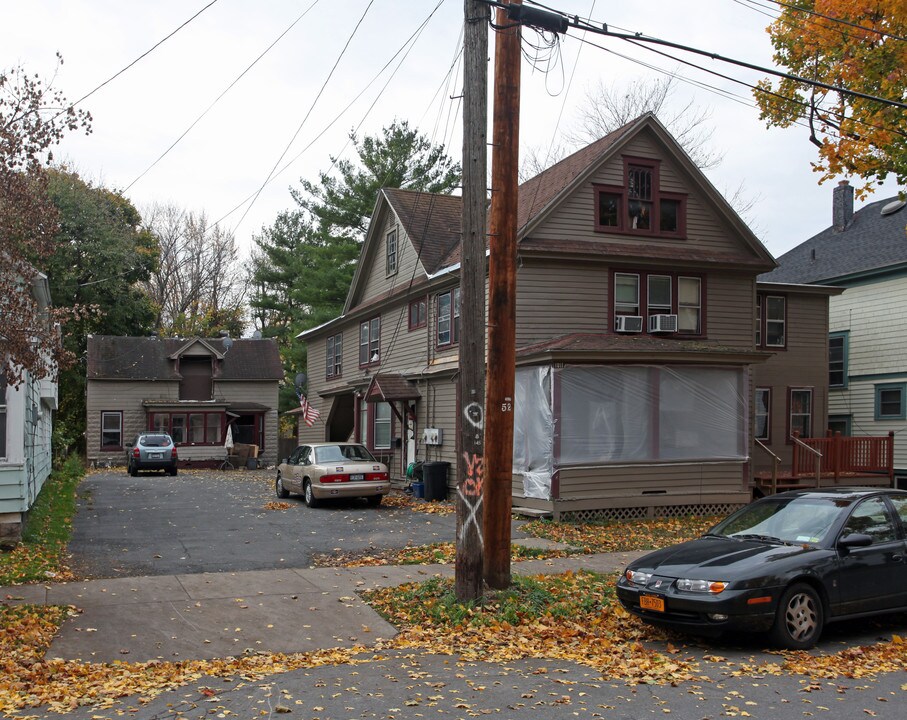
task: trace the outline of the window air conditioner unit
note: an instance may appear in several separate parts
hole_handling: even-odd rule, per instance
[[[643,318],[640,316],[631,316],[625,315],[623,316],[617,316],[616,319],[615,328],[616,332],[631,333],[640,333],[643,329]]]
[[[677,324],[678,316],[673,314],[658,314],[648,317],[648,328],[649,332],[660,332],[665,333],[672,332],[677,332]]]

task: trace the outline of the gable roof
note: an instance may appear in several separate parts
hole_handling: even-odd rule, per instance
[[[882,208],[898,199],[894,196],[867,205],[854,213],[851,223],[842,231],[837,231],[831,226],[779,257],[779,267],[772,272],[759,276],[760,281],[787,283],[805,283],[828,282],[855,274],[876,272],[895,266],[907,264],[907,207],[888,215],[881,215]]]
[[[394,188],[384,188],[381,192],[386,198],[408,236],[420,245],[416,250],[424,268],[428,274],[432,274],[442,267],[442,262],[460,242],[461,228],[462,198],[458,196],[444,195]]]
[[[89,335],[88,340],[87,379],[146,380],[179,380],[181,376],[175,370],[171,357],[195,343],[184,338],[101,336]],[[217,378],[224,381],[237,380],[283,380],[284,374],[276,343],[273,339],[233,339],[229,348],[225,338],[207,338],[202,341],[218,356],[222,357]]]

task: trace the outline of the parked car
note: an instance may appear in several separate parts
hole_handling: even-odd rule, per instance
[[[848,488],[793,491],[762,498],[731,515],[698,539],[655,551],[631,563],[617,582],[617,596],[624,607],[647,622],[699,634],[718,635],[733,632],[768,632],[773,643],[785,648],[806,649],[817,643],[825,623],[907,609],[907,491]]]
[[[168,434],[155,432],[138,434],[126,451],[126,458],[127,470],[131,476],[136,476],[139,471],[154,470],[162,470],[173,476],[177,475],[178,452],[173,440]]]
[[[316,443],[297,447],[292,454],[278,465],[275,487],[278,498],[287,498],[292,493],[301,493],[309,507],[316,507],[322,499],[337,498],[364,497],[373,508],[379,506],[383,497],[390,489],[390,480],[387,466],[375,459],[364,445],[354,443]]]

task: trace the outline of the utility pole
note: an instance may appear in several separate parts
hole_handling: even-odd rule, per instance
[[[507,9],[498,7],[495,24],[508,28],[496,31],[494,100],[492,140],[492,195],[490,229],[487,388],[485,417],[486,441],[484,498],[485,580],[490,587],[500,590],[509,587],[511,580],[510,555],[510,519],[511,515],[516,325],[516,236],[517,232],[520,71],[520,26],[508,18]],[[521,6],[521,0],[509,0],[510,6]]]
[[[482,538],[484,459],[485,326],[487,138],[488,111],[487,104],[488,27],[489,7],[478,0],[464,0],[464,25],[463,182],[460,286],[459,404],[462,415],[459,424],[459,454],[457,462],[457,539],[455,574],[456,598],[461,601],[476,600],[483,595],[483,542]]]

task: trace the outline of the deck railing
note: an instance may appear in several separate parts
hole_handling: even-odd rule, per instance
[[[792,472],[795,477],[816,477],[818,485],[822,476],[833,477],[837,485],[841,476],[874,474],[887,475],[892,487],[894,486],[894,431],[885,436],[859,437],[843,437],[840,432],[821,438],[800,438],[796,431],[793,436]]]
[[[772,459],[772,463],[771,482],[770,489],[773,494],[777,492],[778,473],[781,462],[781,458],[773,452],[762,442],[756,437],[755,442],[756,447],[768,454]]]

